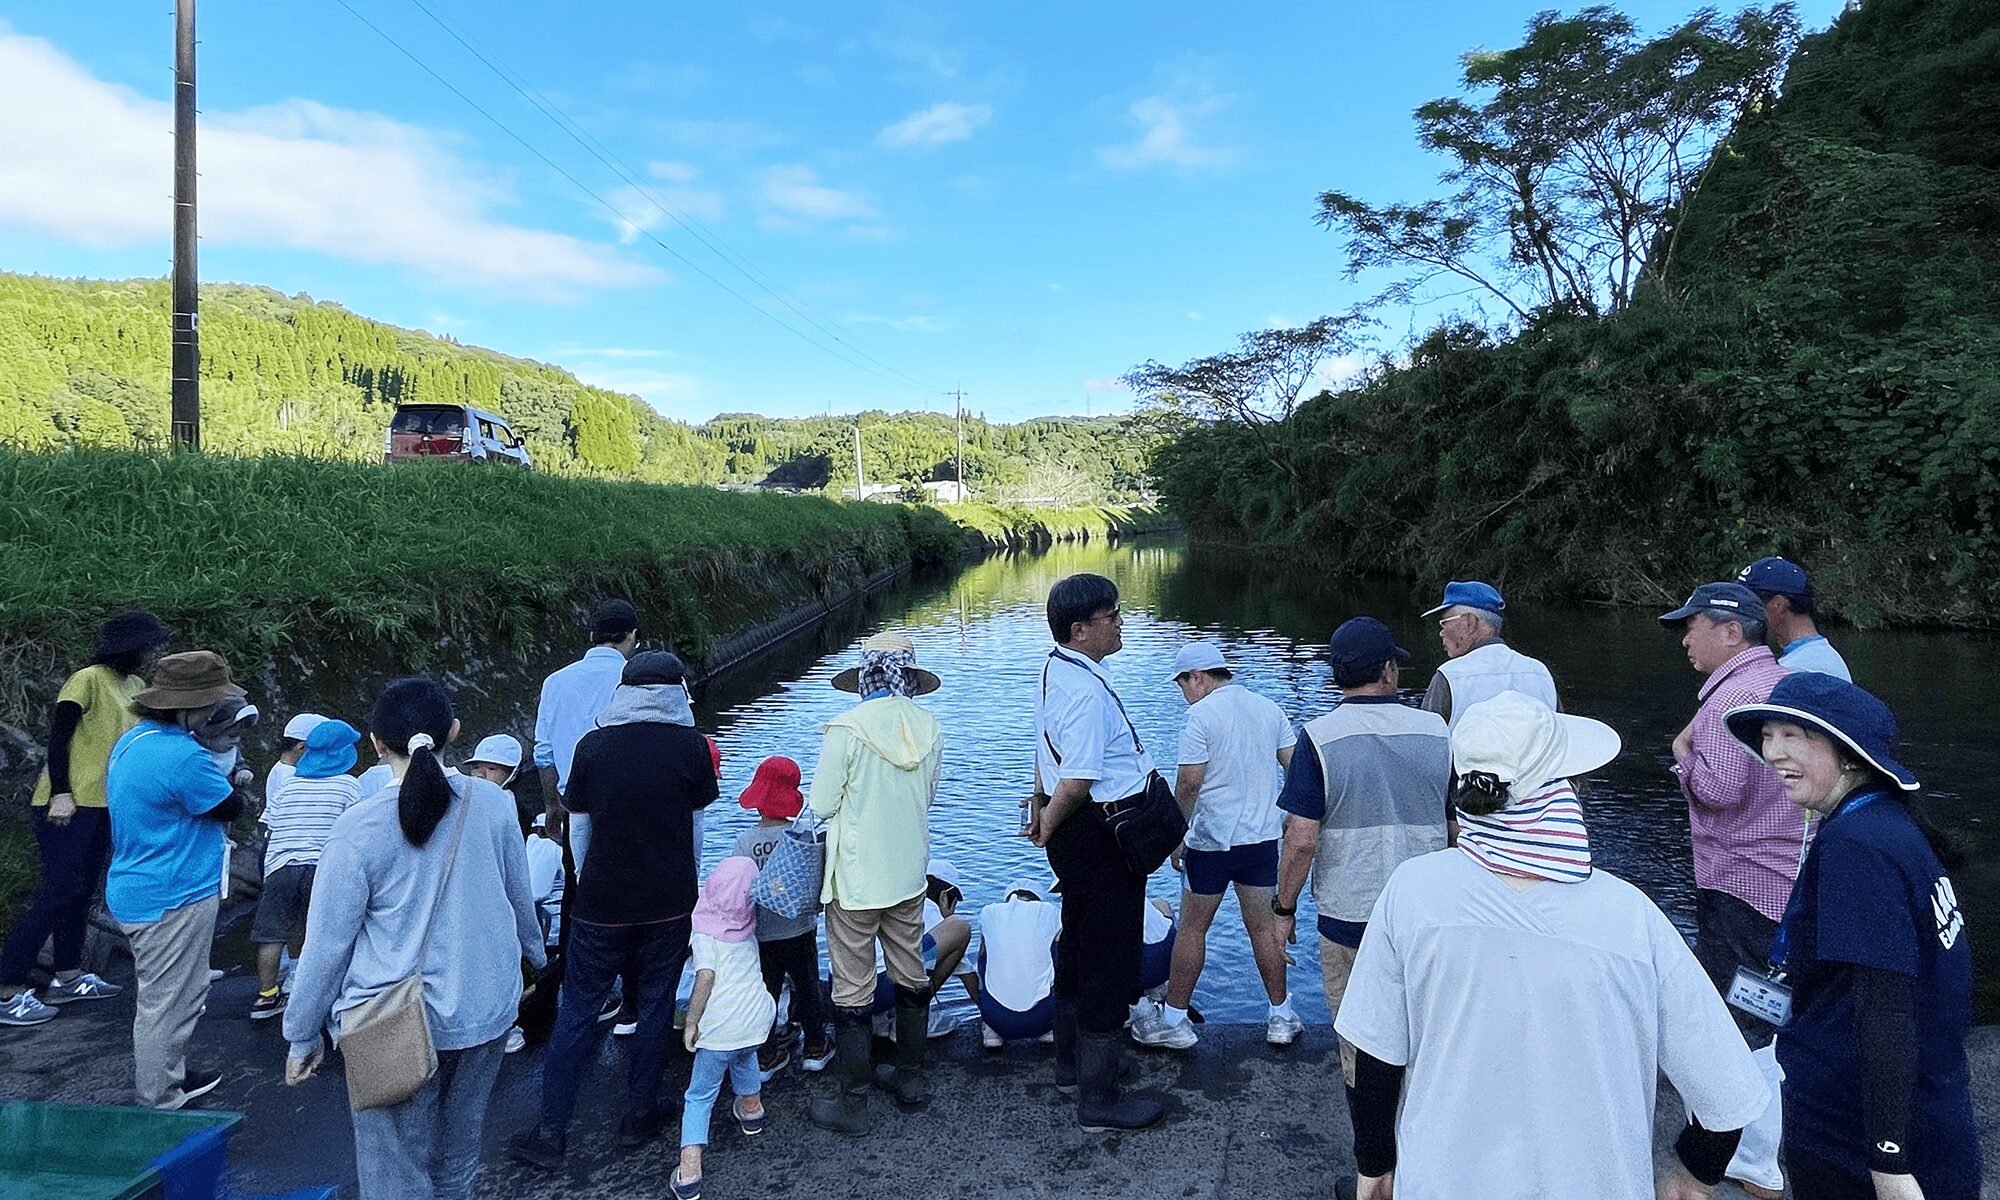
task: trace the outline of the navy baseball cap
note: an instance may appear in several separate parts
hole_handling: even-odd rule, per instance
[[[1380,672],[1381,666],[1392,659],[1399,662],[1410,660],[1411,654],[1396,643],[1389,628],[1378,619],[1364,615],[1351,618],[1336,629],[1329,641],[1327,656],[1334,670],[1336,684],[1365,675],[1371,678]]]
[[[1760,594],[1780,594],[1811,599],[1813,592],[1807,573],[1799,565],[1781,557],[1765,557],[1754,562],[1738,573],[1737,580]]]
[[[1486,583],[1478,581],[1451,581],[1446,586],[1441,604],[1423,613],[1423,617],[1429,617],[1455,606],[1463,606],[1498,613],[1504,610],[1504,600],[1497,589]]]
[[[1659,617],[1661,624],[1676,624],[1698,613],[1715,618],[1766,621],[1763,602],[1753,590],[1739,582],[1716,582],[1701,585],[1694,590],[1684,605]]]
[[[1771,721],[1795,723],[1818,731],[1846,747],[1901,790],[1914,792],[1921,787],[1917,777],[1893,755],[1899,731],[1892,711],[1878,698],[1844,679],[1816,672],[1800,671],[1780,679],[1765,702],[1731,707],[1724,716],[1730,732],[1755,755],[1761,757],[1763,725]]]

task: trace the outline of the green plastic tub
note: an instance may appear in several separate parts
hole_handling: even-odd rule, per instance
[[[164,1112],[147,1108],[18,1102],[0,1103],[0,1200],[213,1200],[222,1171],[228,1136],[242,1119],[240,1114],[203,1111]]]

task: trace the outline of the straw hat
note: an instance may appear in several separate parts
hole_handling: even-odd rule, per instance
[[[225,660],[213,651],[197,650],[168,655],[158,660],[152,684],[133,698],[136,704],[159,711],[205,708],[227,697],[242,696],[245,690],[236,685]]]
[[[883,632],[870,637],[861,646],[862,654],[906,654],[911,656],[912,664],[902,668],[912,696],[926,695],[939,689],[941,681],[937,675],[914,665],[915,647],[908,637],[899,633]],[[850,667],[833,676],[832,686],[838,690],[859,694],[859,667]]]

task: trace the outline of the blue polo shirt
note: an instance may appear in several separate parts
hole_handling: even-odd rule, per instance
[[[109,763],[107,794],[112,834],[112,858],[106,884],[107,908],[123,924],[146,924],[158,921],[168,912],[219,894],[224,863],[225,823],[203,815],[229,798],[233,789],[212,756],[184,729],[146,720],[124,734],[114,746]]]
[[[1951,881],[1903,802],[1884,792],[1855,796],[1823,824],[1802,867],[1782,925],[1783,957],[1794,988],[1793,1015],[1777,1037],[1777,1057],[1784,1070],[1785,1140],[1865,1178],[1869,1164],[1859,1081],[1863,1079],[1854,965],[1893,972],[1911,979],[1919,1058],[1906,1145],[1912,1169],[1927,1195],[1976,1195],[1980,1185],[1978,1149],[1964,1045],[1971,1023],[1972,964],[1967,929]]]

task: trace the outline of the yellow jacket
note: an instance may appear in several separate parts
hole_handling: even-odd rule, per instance
[[[855,910],[888,908],[923,893],[929,852],[928,815],[939,777],[943,739],[937,720],[909,698],[889,696],[864,701],[828,724],[810,791],[811,811],[828,824],[822,901]]]

